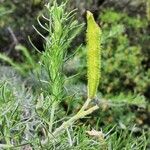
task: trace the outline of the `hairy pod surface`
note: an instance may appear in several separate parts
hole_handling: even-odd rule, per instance
[[[87,11],[87,31],[86,35],[87,45],[87,68],[88,86],[88,98],[92,99],[96,96],[97,90],[99,83],[100,76],[101,60],[101,30],[97,23],[95,21],[93,15],[90,11]]]

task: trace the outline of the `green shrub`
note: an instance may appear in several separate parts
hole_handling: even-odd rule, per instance
[[[7,149],[56,149],[70,149],[75,150],[82,149],[91,150],[100,149],[104,150],[108,148],[111,149],[139,149],[144,150],[148,149],[149,133],[149,128],[145,125],[144,127],[148,132],[144,132],[143,128],[134,125],[141,125],[147,116],[137,117],[134,111],[138,112],[140,110],[145,111],[146,104],[145,97],[140,94],[133,94],[132,92],[142,92],[143,86],[149,82],[149,70],[145,72],[146,67],[142,67],[142,62],[145,58],[142,54],[142,44],[135,45],[136,41],[133,37],[125,32],[131,29],[140,36],[140,28],[146,28],[146,24],[139,19],[135,18],[134,23],[132,23],[132,18],[122,13],[117,13],[112,10],[105,10],[101,17],[102,21],[103,34],[100,41],[97,36],[95,38],[95,27],[99,28],[95,22],[93,16],[89,11],[87,14],[87,20],[92,18],[92,22],[88,21],[89,30],[87,30],[87,38],[90,45],[89,62],[86,69],[86,57],[87,49],[83,46],[79,47],[78,51],[72,61],[67,53],[77,35],[81,32],[83,25],[78,22],[75,17],[75,10],[66,13],[66,4],[65,2],[58,5],[57,0],[47,4],[45,13],[38,18],[38,22],[40,26],[47,33],[47,37],[41,33],[38,28],[33,27],[44,40],[44,51],[39,52],[40,57],[38,63],[35,61],[35,57],[30,54],[28,49],[21,45],[16,45],[16,50],[20,50],[24,57],[25,62],[20,64],[15,62],[4,54],[0,54],[0,58],[8,63],[15,69],[26,75],[30,78],[29,72],[33,72],[33,77],[39,85],[33,93],[28,84],[25,85],[21,78],[16,78],[15,74],[7,69],[11,67],[2,67],[0,71],[1,75],[0,88],[0,148]],[[98,71],[100,71],[100,64],[97,55],[100,48],[98,44],[101,40],[103,44],[102,50],[103,56],[102,76],[100,90],[105,93],[105,98],[100,95],[102,93],[97,93],[98,80],[93,79],[93,73],[96,72],[96,78],[99,76]],[[95,86],[92,96],[88,97],[86,84],[81,83],[78,79],[86,80],[86,70],[90,68],[91,77],[87,79]],[[73,71],[71,67],[75,67],[79,74],[67,77],[66,71]],[[96,51],[95,56],[97,57],[92,57],[93,53],[93,46]],[[44,18],[45,22],[41,22],[40,17]],[[97,58],[97,62],[93,64],[94,58]],[[88,117],[93,111],[92,118]],[[135,29],[133,24],[137,22]],[[35,5],[41,1],[37,0]],[[13,74],[9,78],[9,73]],[[24,77],[24,82],[28,79]],[[37,81],[36,74],[39,77]],[[69,62],[65,63],[68,58]],[[91,87],[88,86],[90,92]],[[128,22],[128,27],[125,26]],[[144,84],[143,80],[147,81]]]
[[[124,26],[124,32],[120,32],[116,37],[115,35],[107,40],[106,39],[102,49],[104,49],[103,58],[105,63],[103,65],[103,73],[104,80],[102,88],[102,90],[108,93],[113,92],[123,91],[128,92],[130,91],[139,93],[144,94],[148,90],[148,86],[150,82],[149,73],[149,71],[144,67],[143,63],[148,57],[144,52],[144,45],[140,40],[142,41],[143,37],[148,37],[150,36],[145,34],[145,35],[141,33],[141,30],[146,30],[148,23],[146,19],[141,17],[143,16],[139,16],[131,17],[124,13],[115,12],[114,10],[110,10],[106,9],[101,15],[100,18],[102,22],[104,31],[109,32],[110,28],[114,28],[116,25],[120,25]],[[109,15],[109,20],[108,18]]]

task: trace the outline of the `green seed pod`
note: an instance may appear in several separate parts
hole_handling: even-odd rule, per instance
[[[101,61],[101,30],[97,23],[95,21],[93,15],[90,11],[87,11],[87,31],[86,35],[87,45],[87,68],[88,86],[88,98],[92,99],[95,98],[97,91],[97,87],[98,89],[100,75]]]

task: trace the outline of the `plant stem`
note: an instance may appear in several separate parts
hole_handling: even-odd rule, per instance
[[[84,117],[90,114],[94,111],[98,109],[99,107],[96,105],[94,106],[93,107],[88,109],[89,110],[84,111],[80,111],[75,115],[69,119],[69,120],[65,122],[58,128],[53,132],[53,136],[56,137],[59,135],[67,128],[72,124],[79,119]]]
[[[96,105],[86,110],[85,110],[88,106],[91,100],[91,99],[88,98],[81,109],[80,109],[78,113],[72,117],[67,121],[65,122],[59,127],[51,134],[49,134],[49,137],[44,141],[42,141],[42,143],[43,145],[47,143],[49,141],[47,140],[52,140],[56,137],[62,134],[64,131],[66,129],[76,121],[79,119],[80,119],[90,114],[99,108],[98,105]]]
[[[10,144],[0,144],[0,148],[8,148],[6,149],[11,148],[14,146]]]
[[[92,99],[88,98],[82,107],[80,111],[82,111],[86,109],[91,101],[91,100]]]
[[[57,105],[56,101],[54,101],[51,108],[50,121],[49,130],[50,134],[52,132],[53,124],[55,113],[56,105]]]

